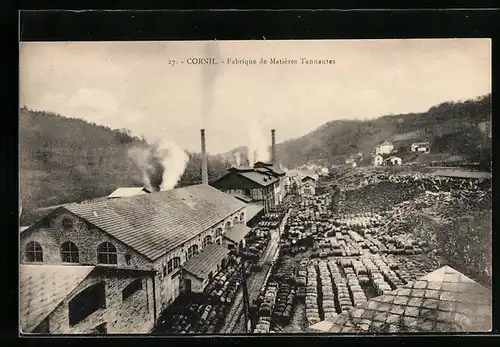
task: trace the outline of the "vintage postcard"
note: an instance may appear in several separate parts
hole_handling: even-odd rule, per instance
[[[20,42],[20,333],[25,334],[138,334],[176,335],[332,333],[489,332],[492,324],[491,43],[489,39],[390,39],[386,40],[59,42]]]

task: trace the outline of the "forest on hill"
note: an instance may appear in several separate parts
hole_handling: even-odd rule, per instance
[[[118,187],[143,185],[142,172],[128,155],[129,148],[148,146],[146,140],[132,135],[129,129],[113,129],[79,119],[67,118],[48,112],[31,110],[24,107],[20,111],[20,145],[19,149],[20,183],[20,196],[23,212],[21,224],[30,224],[37,215],[35,212],[38,208],[91,199],[106,196]],[[188,153],[189,160],[184,173],[177,186],[201,183],[201,155],[197,153]],[[216,179],[225,173],[230,164],[217,157],[208,156],[209,179]]]
[[[419,141],[431,141],[431,152],[438,153],[449,153],[462,156],[468,160],[478,162],[482,151],[491,157],[491,138],[485,137],[485,132],[481,130],[482,124],[491,124],[492,108],[491,93],[474,99],[460,102],[445,102],[430,108],[428,112],[390,115],[367,121],[347,120],[337,120],[326,123],[314,131],[299,138],[289,140],[277,145],[278,158],[283,165],[290,168],[311,162],[327,165],[343,163],[346,157],[358,153],[362,153],[364,157],[368,159],[375,146],[386,140],[393,142],[396,149],[403,149],[408,150],[411,143]]]

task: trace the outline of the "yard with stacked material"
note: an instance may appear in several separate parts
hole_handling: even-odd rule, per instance
[[[237,318],[232,313],[232,309],[239,295],[243,278],[241,262],[243,253],[245,256],[245,267],[247,276],[252,273],[252,267],[258,264],[259,259],[266,254],[270,237],[268,232],[257,229],[251,231],[247,237],[247,246],[240,255],[232,254],[226,267],[221,270],[210,282],[202,293],[181,295],[167,310],[160,321],[160,326],[156,329],[157,333],[178,334],[207,334],[219,332],[226,322]]]
[[[361,305],[370,299],[401,287],[447,264],[486,286],[491,286],[491,186],[488,181],[484,182],[464,179],[436,177],[431,174],[415,172],[386,173],[379,170],[361,169],[345,172],[333,182],[339,189],[331,189],[318,196],[307,198],[297,196],[289,203],[291,209],[283,235],[279,260],[259,301],[257,324],[253,333],[282,332],[304,332],[306,327],[333,317],[354,307]]]

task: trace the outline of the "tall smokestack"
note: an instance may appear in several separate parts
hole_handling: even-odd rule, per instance
[[[275,129],[272,129],[271,132],[272,139],[271,148],[271,161],[273,165],[277,165],[276,150],[275,133]]]
[[[205,133],[205,129],[201,129],[201,141],[202,161],[202,173],[201,171],[202,177],[202,184],[208,184],[208,176],[207,157],[206,150]]]

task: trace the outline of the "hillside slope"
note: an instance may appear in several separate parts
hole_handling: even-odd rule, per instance
[[[20,145],[19,149],[20,169],[20,197],[23,209],[22,224],[29,224],[38,217],[34,212],[38,208],[106,196],[119,186],[143,186],[142,172],[128,155],[128,150],[133,147],[144,147],[149,145],[146,141],[133,136],[128,129],[115,130],[79,119],[67,118],[51,113],[23,108],[20,111]],[[187,185],[201,182],[201,163],[200,154],[188,152],[189,160],[178,185]],[[209,178],[214,179],[224,174],[229,164],[216,158],[209,158]]]
[[[402,147],[408,149],[412,142],[423,140],[431,142],[431,152],[438,153],[450,153],[463,156],[470,160],[479,161],[480,150],[479,145],[484,144],[491,152],[491,141],[486,139],[480,128],[480,124],[491,120],[491,94],[462,102],[446,102],[430,108],[426,113],[415,113],[384,116],[370,121],[338,120],[327,123],[307,135],[277,145],[278,155],[282,164],[288,167],[293,167],[311,162],[317,162],[325,164],[342,164],[346,156],[360,152],[367,157],[373,150],[376,145],[386,140],[393,141],[395,148]]]

